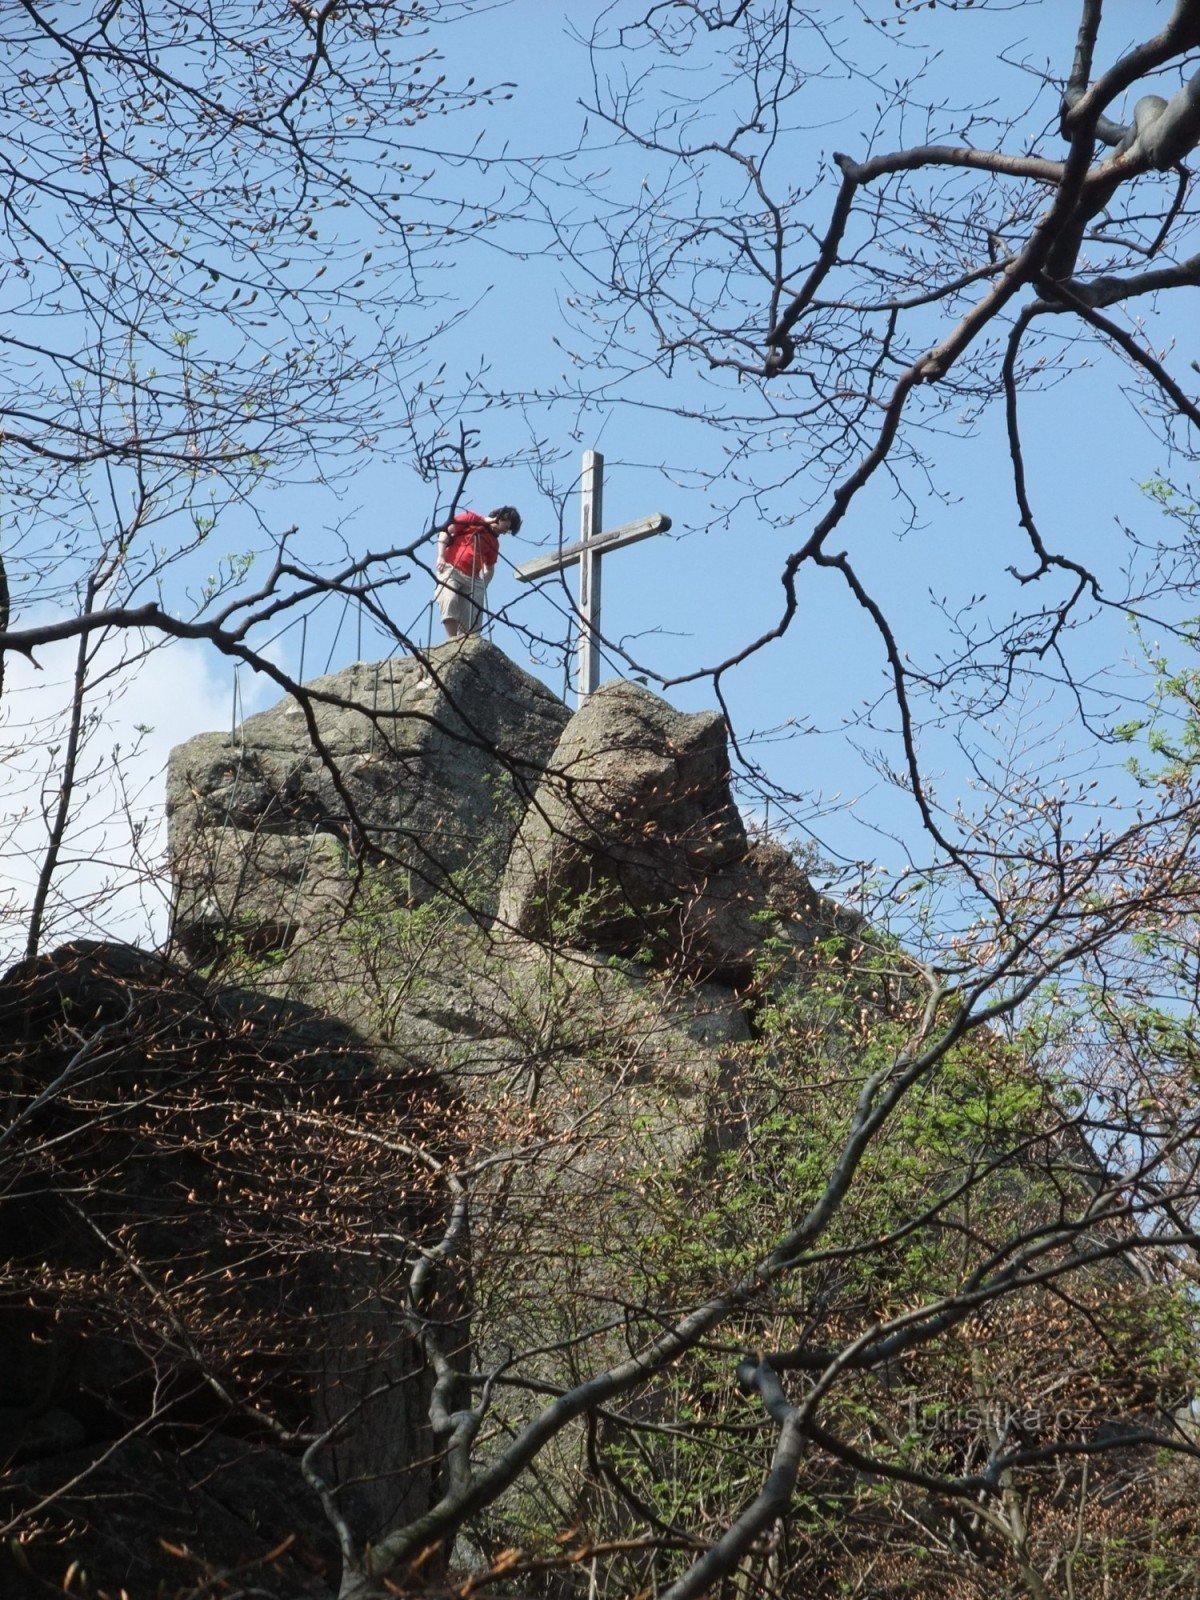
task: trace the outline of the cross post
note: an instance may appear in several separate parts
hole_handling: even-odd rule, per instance
[[[581,622],[579,645],[578,692],[581,701],[598,688],[600,661],[599,638],[598,634],[601,598],[601,560],[593,546],[602,529],[603,485],[603,456],[590,450],[584,453],[581,480],[581,548],[579,560],[579,609]]]
[[[659,513],[602,533],[603,478],[604,458],[596,451],[585,451],[581,476],[581,540],[576,544],[561,547],[556,552],[536,558],[515,568],[517,579],[530,582],[565,570],[577,562],[580,569],[578,611],[580,626],[577,696],[580,706],[599,685],[600,662],[601,557],[607,553],[671,528],[670,518]]]

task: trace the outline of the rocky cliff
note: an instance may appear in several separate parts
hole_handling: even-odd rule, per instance
[[[775,1427],[735,1389],[739,1350],[792,1346],[814,1374],[902,1307],[945,1296],[948,1338],[848,1383],[829,1457],[806,1459],[789,1557],[798,1592],[820,1593],[892,1563],[886,1600],[916,1591],[929,1548],[951,1563],[936,1600],[957,1596],[960,1557],[999,1594],[1015,1584],[1001,1519],[967,1551],[957,1518],[913,1477],[885,1503],[864,1489],[867,1455],[884,1448],[943,1477],[984,1458],[980,1395],[1054,1394],[1019,1422],[1034,1453],[1055,1428],[1135,1429],[1188,1393],[1179,1305],[1107,1253],[1138,1246],[1107,1232],[1095,1262],[1071,1279],[1072,1312],[1032,1281],[961,1327],[954,1298],[966,1272],[1006,1258],[1014,1238],[1083,1230],[1101,1170],[1032,1055],[984,1030],[961,1042],[859,1154],[854,1190],[785,1290],[742,1295],[716,1338],[546,1430],[533,1457],[508,1475],[498,1461],[558,1403],[652,1346],[664,1327],[753,1273],[830,1179],[867,1080],[890,1071],[925,1025],[904,952],[819,896],[786,850],[749,834],[734,802],[721,719],[680,713],[638,685],[607,684],[575,715],[488,643],[469,638],[414,661],[354,665],[225,734],[202,735],[172,753],[167,797],[175,918],[166,952],[84,942],[20,965],[0,980],[0,1071],[11,1111],[0,1144],[0,1218],[7,1262],[0,1311],[0,1420],[12,1541],[0,1564],[0,1594],[158,1600],[457,1592],[525,1550],[532,1594],[583,1594],[583,1527],[612,1554],[605,1594],[660,1588],[725,1526],[768,1472]],[[1082,1483],[1060,1469],[1023,1487],[1079,1541],[1084,1498],[1106,1507],[1146,1481],[1141,1462],[1112,1450]],[[490,1475],[488,1490],[445,1538],[422,1533],[439,1506]],[[398,1528],[404,1543],[388,1578],[372,1566]]]
[[[747,1032],[744,993],[766,942],[801,953],[840,920],[778,851],[751,842],[731,797],[725,731],[715,714],[683,715],[637,685],[608,684],[576,716],[492,646],[473,638],[410,661],[355,666],[309,685],[304,706],[286,701],[226,734],[203,734],[172,753],[167,798],[175,910],[170,953],[81,944],[13,970],[0,991],[13,1072],[36,1083],[28,1118],[64,1152],[9,1212],[13,1294],[4,1407],[18,1508],[49,1500],[40,1534],[21,1555],[32,1593],[80,1559],[94,1589],[165,1594],[192,1564],[255,1563],[256,1583],[288,1595],[334,1581],[339,1515],[362,1538],[433,1503],[441,1469],[429,1414],[439,1363],[470,1336],[477,1367],[522,1350],[566,1349],[622,1292],[624,1238],[647,1224],[629,1200],[642,1175],[682,1170],[721,1142],[712,1108],[728,1099]],[[435,1179],[446,1160],[477,1165],[470,1247],[449,1227],[454,1195]],[[420,1259],[444,1251],[436,1332],[410,1303]],[[123,1522],[94,1513],[122,1480],[138,1505]],[[562,1357],[526,1360],[523,1381],[555,1381]],[[78,1491],[51,1493],[65,1474]]]
[[[604,685],[575,716],[491,644],[471,637],[433,651],[426,669],[411,660],[356,666],[308,685],[311,713],[288,700],[248,721],[233,734],[205,734],[172,752],[168,780],[170,851],[178,895],[173,937],[194,961],[211,961],[222,944],[282,953],[336,933],[366,879],[392,905],[417,906],[436,897],[455,899],[474,920],[517,938],[640,957],[651,965],[743,985],[769,938],[798,947],[846,923],[776,848],[751,844],[730,792],[729,753],[722,719],[715,713],[681,714],[644,688],[621,681]]]

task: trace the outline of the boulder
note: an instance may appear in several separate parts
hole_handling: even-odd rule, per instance
[[[474,636],[433,649],[425,666],[413,659],[356,665],[308,684],[312,721],[293,699],[249,718],[235,732],[202,734],[173,750],[168,767],[167,806],[170,851],[176,894],[173,934],[179,948],[194,961],[209,962],[227,941],[254,951],[284,948],[302,934],[316,935],[333,924],[357,889],[361,862],[383,864],[390,895],[413,905],[450,890],[485,917],[495,910],[496,881],[519,820],[570,715],[559,700],[491,644]]]
[[[696,976],[737,983],[747,978],[773,913],[749,858],[747,835],[731,794],[728,751],[723,719],[714,713],[683,714],[640,685],[612,681],[594,693],[567,726],[513,843],[500,895],[499,921],[523,936],[648,957],[655,964],[674,961]]]
[[[356,1027],[303,1000],[274,993],[303,952],[265,969],[262,989],[217,982],[131,947],[80,942],[16,967],[0,981],[0,1071],[18,1109],[28,1107],[0,1211],[6,1290],[0,1301],[0,1446],[13,1464],[7,1506],[19,1516],[53,1496],[24,1555],[28,1583],[0,1568],[23,1598],[80,1563],[95,1593],[169,1594],[186,1587],[189,1571],[244,1564],[258,1593],[297,1600],[311,1582],[328,1594],[338,1552],[300,1469],[299,1453],[254,1420],[262,1413],[296,1436],[347,1419],[317,1462],[358,1534],[421,1514],[438,1491],[438,1451],[428,1418],[432,1374],[402,1314],[410,1261],[437,1243],[445,1223],[441,1187],[403,1153],[411,1140],[443,1155],[511,1141],[519,1154],[475,1185],[470,1289],[481,1299],[470,1330],[458,1271],[437,1301],[444,1327],[485,1371],[528,1349],[521,1371],[544,1383],[564,1381],[552,1347],[572,1348],[594,1306],[628,1293],[628,1243],[656,1228],[643,1185],[699,1173],[749,1031],[728,988],[671,983],[625,963],[501,938],[433,903],[388,912],[377,993],[364,975],[355,938],[343,935],[287,984],[353,1017]],[[521,1390],[494,1398],[493,1413],[521,1422]],[[121,1519],[91,1514],[120,1483]],[[349,921],[373,920],[360,902]]]
[[[16,966],[0,980],[0,1076],[12,1115],[1,1186],[0,1450],[25,1470],[12,1483],[13,1506],[37,1502],[39,1485],[76,1478],[86,1499],[92,1462],[103,1483],[115,1457],[160,1462],[151,1479],[129,1488],[154,1499],[162,1461],[176,1458],[180,1484],[196,1466],[195,1447],[275,1454],[273,1471],[295,1490],[292,1533],[303,1536],[311,1513],[299,1457],[303,1438],[341,1423],[317,1463],[346,1511],[366,1534],[427,1509],[437,1494],[436,1450],[427,1415],[433,1377],[404,1320],[404,1286],[413,1265],[445,1229],[445,1203],[423,1164],[404,1154],[406,1138],[445,1151],[456,1147],[448,1098],[432,1074],[381,1063],[353,1029],[300,1003],[204,980],[135,947],[80,941]],[[117,1593],[124,1578],[103,1529],[74,1538],[64,1501],[61,1536],[93,1575]],[[198,1537],[185,1492],[170,1490],[183,1519],[146,1528],[147,1549],[161,1537],[220,1560],[227,1539],[217,1516],[208,1548]],[[387,1127],[402,1141],[393,1149],[356,1142],[342,1128],[344,1106],[364,1125]],[[367,1209],[384,1235],[369,1253],[345,1245]],[[447,1328],[463,1318],[448,1289],[439,1305]]]

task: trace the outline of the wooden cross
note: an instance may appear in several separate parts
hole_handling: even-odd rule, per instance
[[[599,684],[600,659],[601,556],[671,528],[670,518],[659,513],[602,533],[603,457],[597,452],[587,450],[584,454],[581,481],[581,541],[515,567],[515,576],[522,581],[532,581],[561,571],[578,562],[580,569],[578,609],[580,628],[577,695],[580,706]]]

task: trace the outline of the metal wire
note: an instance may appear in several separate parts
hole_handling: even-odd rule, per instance
[[[332,640],[325,667],[325,675],[329,673],[333,658],[340,636],[350,602],[350,596],[347,595],[343,605],[342,612]]]

